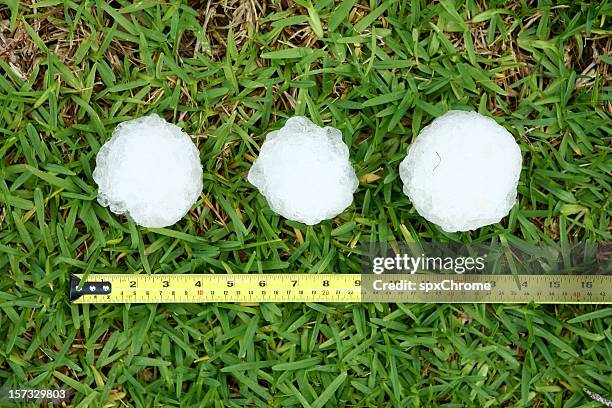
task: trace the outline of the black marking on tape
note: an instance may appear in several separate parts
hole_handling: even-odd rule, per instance
[[[70,292],[69,297],[70,301],[74,301],[84,295],[104,295],[110,294],[112,290],[112,286],[111,282],[106,281],[94,282],[85,282],[81,283],[80,279],[75,275],[71,275]],[[79,287],[80,283],[82,285]]]

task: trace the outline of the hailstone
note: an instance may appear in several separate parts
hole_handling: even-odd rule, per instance
[[[509,213],[515,202],[522,161],[520,149],[513,136],[491,118],[472,112],[452,110],[438,118],[420,132],[415,141],[408,149],[408,153],[400,166],[400,176],[404,184],[403,191],[410,199],[419,214],[448,232],[472,230],[498,222]]]
[[[272,210],[288,219],[312,225],[336,216],[347,208],[352,202],[354,192],[359,184],[354,170],[349,161],[349,151],[342,139],[342,133],[337,129],[330,127],[321,128],[305,117],[298,116],[289,119],[281,129],[269,133],[261,148],[259,156],[248,173],[248,181],[258,188],[265,197]]]
[[[197,200],[202,188],[202,168],[198,150],[188,135],[177,126],[169,123],[159,116],[153,114],[147,116],[121,123],[116,127],[110,140],[102,146],[97,155],[93,177],[98,186],[98,202],[103,206],[108,206],[113,213],[125,214],[141,226],[156,228],[169,226],[180,220]]]

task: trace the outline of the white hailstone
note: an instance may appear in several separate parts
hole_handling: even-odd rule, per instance
[[[441,226],[443,230],[450,232],[471,230],[498,222],[509,213],[515,202],[522,161],[520,148],[510,133],[491,118],[472,112],[454,110],[448,112],[435,120],[421,131],[413,144],[409,147],[407,156],[400,165],[400,175],[404,185],[404,193],[409,197],[419,214],[428,220]]]
[[[141,226],[155,228],[169,226],[180,220],[196,201],[202,189],[202,169],[198,150],[187,134],[178,127],[154,114],[118,124],[111,139],[101,147],[96,158],[96,167],[92,175],[98,186],[98,202],[103,206],[108,206],[113,213],[127,215]]]
[[[350,163],[348,147],[343,143],[341,131],[331,127],[320,128],[305,117],[296,116],[288,120],[283,128],[269,133],[261,148],[259,156],[250,170],[248,176],[249,182],[257,187],[264,196],[272,210],[288,219],[312,225],[336,216],[347,208],[352,202],[354,192],[358,185],[358,180]]]

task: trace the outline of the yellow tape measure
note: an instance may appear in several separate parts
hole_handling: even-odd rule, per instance
[[[83,275],[71,275],[70,299],[75,303],[190,303],[225,302],[255,303],[262,302],[328,302],[349,303],[372,302],[425,303],[575,303],[612,304],[612,275],[474,275],[404,274],[400,275],[348,274],[169,274],[150,275],[99,274],[88,276],[86,282],[81,282]]]

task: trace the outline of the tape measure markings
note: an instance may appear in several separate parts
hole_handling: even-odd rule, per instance
[[[427,303],[549,303],[612,303],[612,275],[447,275],[425,274],[403,275],[337,274],[175,274],[143,275],[111,274],[89,275],[87,282],[79,290],[78,285],[83,275],[72,275],[70,297],[74,303],[186,303],[231,302],[251,303],[264,302],[321,302],[344,303],[376,302]],[[386,282],[401,282],[412,282],[414,290],[374,290]],[[461,290],[447,289],[454,287],[465,287],[468,282],[482,284],[488,282],[492,287],[488,290]]]

